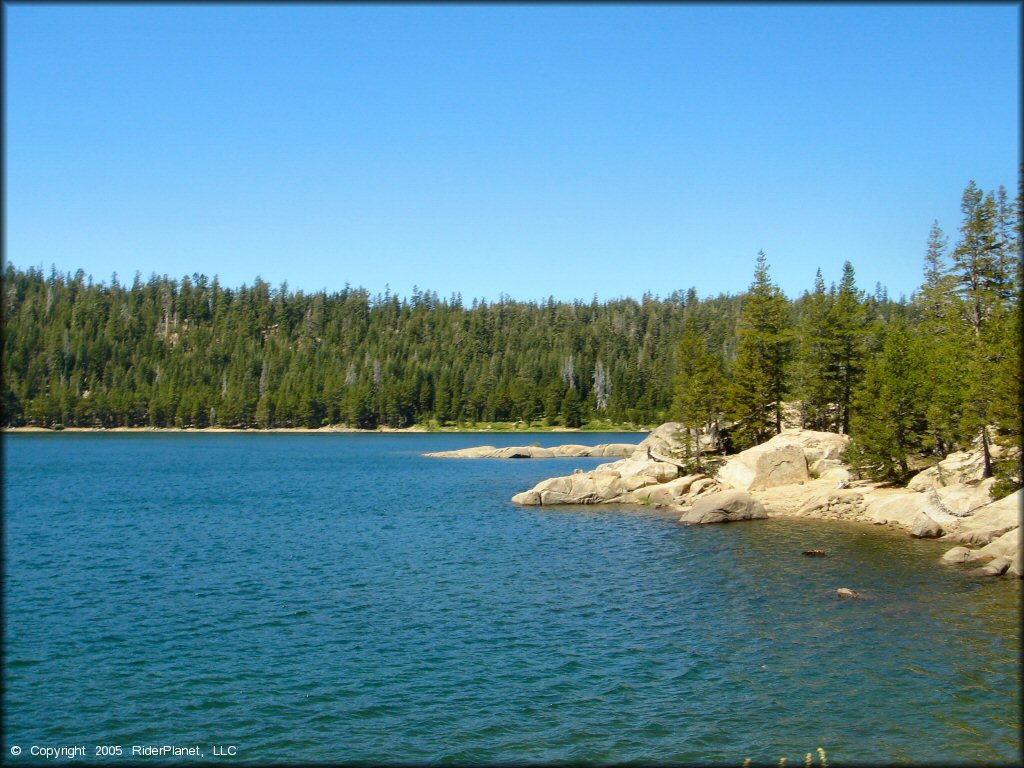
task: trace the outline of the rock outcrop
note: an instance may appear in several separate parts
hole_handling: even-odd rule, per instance
[[[933,466],[915,475],[907,484],[908,489],[914,491],[925,491],[930,489],[958,485],[981,481],[984,469],[984,461],[980,452],[954,452]]]
[[[984,546],[1003,534],[1020,526],[1021,520],[1021,490],[1013,494],[974,510],[973,514],[961,520],[956,529],[945,535],[942,539],[969,546]]]
[[[762,504],[745,491],[729,490],[710,494],[695,501],[691,508],[680,517],[679,521],[688,524],[701,524],[730,522],[753,519],[766,518],[767,514]]]
[[[683,455],[694,447],[687,445],[687,434],[682,424],[675,422],[667,422],[654,429],[635,449],[631,457],[638,459],[646,459],[649,449],[651,453],[666,457]],[[714,450],[718,448],[717,438],[701,433],[699,438],[701,451]]]
[[[659,505],[670,505],[681,504],[687,495],[700,492],[706,485],[702,483],[694,490],[694,486],[700,481],[708,480],[704,474],[691,474],[657,485],[647,486],[632,492],[632,499],[635,503]]]
[[[897,525],[919,538],[938,537],[959,545],[946,553],[943,562],[974,564],[976,574],[1021,576],[1020,517],[1021,491],[995,502],[991,500],[992,479],[981,479],[979,451],[952,454],[932,468],[916,475],[907,488],[894,488],[861,481],[853,482],[850,470],[841,461],[849,439],[843,435],[789,428],[765,443],[730,457],[713,478],[698,473],[681,476],[680,463],[671,458],[685,451],[685,436],[677,422],[660,426],[631,451],[629,458],[599,466],[591,471],[546,480],[512,498],[515,503],[529,505],[618,503],[654,506],[681,513],[680,523],[698,524],[783,516],[835,519]]]
[[[1021,578],[1024,573],[1022,569],[1022,552],[1020,530],[1022,491],[1017,492],[979,509],[971,516],[966,518],[957,529],[944,536],[943,540],[956,541],[962,544],[947,551],[942,558],[942,562],[959,564],[992,562],[971,571],[972,575],[985,576],[1007,575]],[[973,550],[964,544],[980,547]]]
[[[916,538],[936,538],[942,535],[942,526],[925,512],[920,512],[911,524],[910,535]]]
[[[599,466],[594,470],[576,473],[543,481],[530,490],[513,496],[512,502],[523,505],[590,504],[617,502],[626,503],[635,503],[639,500],[627,494],[645,487],[665,483],[678,477],[678,468],[674,465],[656,461],[626,459]]]
[[[981,548],[973,550],[963,546],[954,547],[943,555],[942,560],[947,563],[962,564],[985,564],[970,571],[972,575],[983,576],[996,576],[1005,573],[1012,576],[1021,577],[1021,545],[1020,528],[1018,527],[1003,534]]]
[[[840,459],[848,443],[848,437],[833,433],[804,430],[786,430],[760,445],[745,450],[728,461],[719,471],[716,478],[722,485],[742,490],[761,490],[773,487],[803,483],[813,478],[819,478],[831,472],[837,482],[849,479],[849,474],[842,466]]]
[[[426,453],[425,457],[436,458],[497,458],[502,459],[584,457],[610,458],[615,457],[629,457],[637,448],[637,444],[616,443],[587,446],[570,444],[550,447],[530,446],[497,448],[493,446],[481,446],[449,451]]]

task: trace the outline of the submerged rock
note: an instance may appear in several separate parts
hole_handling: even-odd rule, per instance
[[[843,588],[838,588],[836,591],[837,596],[842,599],[856,599],[860,597],[860,593],[854,590],[845,587]]]
[[[1001,575],[1007,571],[1010,565],[1010,558],[1006,557],[999,557],[992,560],[985,565],[972,569],[969,573],[974,576],[983,576],[988,577]]]

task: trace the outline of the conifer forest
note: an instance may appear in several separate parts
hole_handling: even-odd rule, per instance
[[[910,458],[981,446],[992,473],[1008,488],[1020,485],[1021,381],[1021,196],[1009,201],[1003,188],[988,193],[971,182],[963,192],[959,227],[947,237],[937,222],[922,237],[922,282],[910,298],[891,299],[880,284],[868,291],[858,285],[853,263],[844,263],[839,284],[826,285],[819,270],[803,294],[789,299],[772,281],[769,259],[758,253],[751,282],[741,294],[701,297],[693,290],[604,301],[471,301],[415,289],[411,296],[371,295],[361,288],[306,293],[262,282],[230,288],[204,275],[95,282],[80,269],[75,275],[5,264],[3,275],[3,426],[311,428],[337,424],[354,427],[473,426],[496,422],[573,427],[595,424],[641,427],[675,420],[696,431],[722,433],[731,451],[761,442],[782,428],[783,402],[796,404],[803,427],[851,434],[850,460],[872,477],[900,480],[911,474]]]

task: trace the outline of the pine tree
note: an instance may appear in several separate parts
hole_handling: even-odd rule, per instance
[[[1008,281],[1004,266],[1000,264],[999,251],[999,242],[996,231],[998,216],[995,202],[991,195],[987,195],[971,181],[963,193],[961,208],[964,218],[960,229],[961,238],[952,254],[953,268],[958,293],[963,301],[964,316],[975,336],[979,335],[995,304],[999,302]]]
[[[962,314],[970,331],[963,342],[966,352],[968,374],[963,397],[964,404],[962,426],[967,433],[977,435],[982,449],[985,477],[993,476],[994,468],[988,427],[992,424],[993,394],[986,381],[998,356],[999,340],[993,338],[993,329],[988,327],[994,316],[1000,316],[1008,310],[1007,306],[1011,276],[1007,273],[1012,265],[1004,254],[998,231],[1000,218],[995,199],[991,194],[985,194],[971,181],[963,194],[961,208],[964,218],[960,229],[961,237],[952,255],[956,288],[964,309]]]
[[[927,374],[923,367],[920,346],[902,318],[898,317],[888,326],[880,354],[870,359],[862,382],[853,401],[852,438],[846,461],[871,478],[902,482],[909,474],[908,454],[919,447],[925,421],[922,395]]]
[[[826,293],[821,270],[817,269],[813,293],[805,294],[797,332],[797,346],[794,370],[795,392],[801,403],[801,421],[804,428],[827,431],[832,423],[831,414],[833,398],[829,367],[829,342],[832,336],[830,327],[831,317],[830,311],[833,297]]]
[[[833,401],[839,407],[835,427],[844,434],[850,434],[850,409],[853,391],[859,382],[863,369],[866,316],[860,292],[856,287],[854,268],[847,260],[843,266],[843,272],[838,291],[828,313],[828,352],[830,380],[834,387]]]
[[[938,456],[945,456],[962,439],[962,397],[966,364],[964,357],[960,323],[961,317],[959,300],[955,294],[956,281],[949,271],[946,255],[947,239],[936,220],[929,233],[924,262],[924,283],[913,299],[920,314],[919,324],[923,359],[922,363],[929,374],[924,382],[923,396],[926,403],[927,427],[933,449]]]
[[[734,367],[731,407],[732,416],[738,423],[734,433],[743,446],[759,443],[772,434],[781,432],[783,399],[785,382],[785,367],[789,352],[790,342],[787,325],[788,317],[788,302],[778,287],[771,282],[765,254],[761,250],[757,258],[754,278],[744,302],[737,330],[738,342],[737,358]]]
[[[679,344],[673,401],[674,416],[687,431],[687,440],[696,471],[701,471],[702,442],[701,433],[707,434],[712,444],[718,443],[720,421],[725,408],[726,381],[721,361],[708,350],[705,335],[698,329],[694,313],[690,312],[686,319],[684,332]]]
[[[567,389],[561,405],[561,416],[563,425],[567,427],[574,428],[581,426],[582,422],[582,403],[578,390],[574,386]]]

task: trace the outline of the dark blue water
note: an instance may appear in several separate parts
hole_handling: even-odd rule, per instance
[[[598,465],[602,460],[437,460],[419,454],[471,445],[619,441],[623,435],[65,434],[4,436],[5,531],[4,756],[10,763],[30,761],[29,746],[85,745],[90,758],[96,745],[163,745],[235,746],[241,761],[509,762],[578,760],[740,764],[744,760],[802,763],[804,754],[823,746],[832,762],[1015,762],[1020,756],[1020,581],[978,580],[935,563],[945,546],[868,526],[782,519],[688,529],[638,508],[516,508],[508,498],[544,478]],[[861,590],[867,599],[841,602],[832,594],[839,585]],[[827,558],[804,558],[806,548],[828,549]]]

